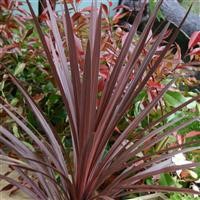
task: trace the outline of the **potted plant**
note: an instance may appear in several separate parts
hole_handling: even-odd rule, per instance
[[[114,63],[109,66],[109,74],[101,91],[98,90],[100,76],[101,46],[101,28],[102,6],[97,7],[96,1],[92,2],[89,34],[85,50],[80,53],[76,35],[74,32],[67,4],[63,2],[63,10],[62,23],[65,31],[60,33],[55,14],[47,0],[48,19],[47,23],[50,28],[47,32],[47,37],[43,32],[40,24],[28,0],[27,0],[37,31],[39,35],[56,83],[62,97],[70,125],[71,143],[70,150],[65,147],[60,136],[20,81],[4,66],[2,66],[7,72],[12,82],[22,94],[43,131],[39,127],[34,127],[10,105],[1,98],[1,109],[13,119],[32,144],[31,147],[13,135],[9,127],[0,126],[0,140],[14,155],[8,154],[6,149],[1,150],[1,161],[6,162],[23,178],[23,182],[19,182],[5,175],[0,175],[0,177],[21,190],[33,199],[72,199],[76,200],[87,199],[116,199],[129,194],[144,192],[171,192],[175,191],[184,193],[199,194],[199,192],[189,189],[155,185],[146,185],[143,180],[147,178],[161,173],[196,167],[199,163],[176,165],[171,158],[179,153],[186,153],[200,148],[197,140],[188,144],[177,145],[153,153],[145,151],[161,141],[166,137],[195,121],[199,120],[198,116],[185,122],[181,122],[182,117],[176,119],[163,125],[157,126],[171,115],[180,110],[192,102],[199,99],[199,95],[194,97],[149,123],[147,127],[139,131],[135,131],[141,123],[155,106],[157,106],[162,97],[175,81],[176,77],[172,77],[148,103],[130,122],[126,128],[111,141],[117,125],[129,109],[134,99],[141,93],[156,70],[174,41],[187,15],[185,16],[178,29],[174,30],[167,45],[162,48],[153,66],[149,69],[149,64],[163,40],[167,32],[169,24],[164,27],[142,61],[138,64],[138,58],[147,43],[147,37],[155,19],[162,1],[159,1],[136,45],[131,51],[130,56],[127,57],[132,39],[141,21],[144,5],[138,13],[131,29],[126,38]],[[128,140],[130,136],[141,136],[135,140]],[[67,43],[68,51],[63,47]]]

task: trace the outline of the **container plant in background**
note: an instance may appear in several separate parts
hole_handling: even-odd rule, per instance
[[[34,24],[30,21],[31,17],[29,13],[25,10],[23,8],[26,3],[24,2],[12,0],[0,1],[0,22],[1,26],[0,37],[0,63],[7,66],[7,67],[18,79],[22,81],[32,97],[43,109],[43,110],[48,116],[50,120],[57,128],[59,132],[67,127],[63,127],[66,116],[66,113],[63,108],[63,104],[57,102],[61,102],[61,98],[50,73],[49,65],[46,60],[45,54],[42,47],[37,33],[33,30]],[[8,75],[7,75],[6,71],[1,68],[0,75],[0,96],[4,97],[4,100],[10,102],[12,106],[16,106],[21,115],[25,114],[29,122],[34,125],[36,124],[33,114],[28,110],[21,94],[10,84]],[[17,125],[2,114],[0,114],[0,119],[1,123],[10,122],[9,126],[15,127]],[[20,131],[16,134],[20,135]],[[45,27],[42,28],[45,32]]]
[[[23,10],[20,13],[21,18],[13,14],[17,11],[19,12],[22,8],[23,4],[15,3],[10,3],[16,1],[9,1],[11,6],[7,6],[6,9],[3,2],[1,6],[2,15],[6,16],[6,13],[12,13],[10,19],[18,17],[19,24],[23,24],[23,26],[13,26],[17,23],[12,20],[13,25],[11,30],[7,29],[13,37],[6,38],[6,42],[10,45],[17,43],[17,48],[12,49],[11,51],[7,49],[6,54],[1,58],[1,62],[5,64],[17,78],[24,82],[24,83],[32,97],[39,103],[42,109],[48,116],[50,120],[56,127],[59,132],[63,132],[64,129],[69,127],[64,126],[66,114],[63,107],[59,93],[56,89],[52,76],[40,43],[38,39],[38,35],[33,31],[33,26],[30,22],[30,17],[28,13]],[[106,81],[109,76],[112,65],[115,62],[117,54],[118,55],[127,35],[117,24],[121,16],[117,14],[111,19],[111,4],[102,4],[103,13],[102,24],[102,37],[100,63],[100,74],[98,86],[98,92],[101,93]],[[148,82],[143,93],[148,95],[141,95],[134,104],[138,105],[134,108],[137,110],[148,104],[148,98],[151,100],[153,96],[158,90],[162,88],[162,81],[173,72],[182,73],[178,71],[183,62],[180,55],[180,48],[176,45],[172,45],[166,54],[162,62],[159,66],[157,70]],[[79,10],[73,10],[72,19],[73,30],[76,34],[76,40],[79,60],[79,64],[83,63],[82,55],[83,49],[86,45],[89,21],[91,8],[87,7]],[[23,99],[18,91],[10,85],[5,71],[2,71],[1,92],[5,99],[10,100],[12,105],[20,105],[21,112],[28,112],[28,119],[30,123],[35,124],[34,116],[26,109],[24,102],[22,105]],[[148,40],[138,60],[138,65],[146,55],[150,48],[157,38],[150,32],[148,36]],[[43,23],[48,19],[45,11],[39,18],[45,32],[47,30],[48,24]],[[166,43],[163,43],[161,47],[158,48],[149,65],[150,68],[154,63],[160,50],[159,48],[164,48]],[[132,38],[133,40],[130,49],[133,49],[139,38],[137,34]],[[60,20],[58,20],[59,16],[57,15],[58,26],[61,33],[64,33],[63,27]],[[188,80],[180,77],[178,81],[182,83]],[[9,21],[6,17],[1,23],[5,24]],[[187,99],[183,97],[184,98],[178,98],[178,101],[183,102]],[[117,31],[112,31],[114,26]],[[4,43],[2,49],[7,46]],[[166,39],[170,32],[165,35]],[[175,100],[175,104],[177,105],[177,100]],[[129,49],[129,57],[131,51]],[[137,114],[135,110],[133,114]],[[176,51],[176,53],[171,53]]]
[[[70,149],[62,144],[62,139],[41,109],[25,88],[23,83],[16,78],[8,69],[6,65],[1,65],[7,72],[10,81],[15,85],[26,100],[29,107],[33,112],[38,122],[38,126],[34,127],[6,101],[1,97],[1,108],[17,125],[31,145],[27,145],[23,140],[16,137],[9,126],[0,125],[0,140],[7,148],[1,149],[1,160],[7,162],[23,179],[23,183],[14,180],[5,175],[0,175],[0,177],[29,195],[32,199],[114,199],[134,193],[165,192],[179,192],[195,194],[199,194],[199,191],[171,186],[161,186],[156,182],[152,184],[146,184],[145,180],[156,176],[162,173],[168,173],[186,169],[192,169],[200,165],[199,162],[191,162],[186,164],[176,165],[172,158],[178,154],[186,154],[199,149],[199,140],[176,145],[155,151],[147,151],[167,137],[198,120],[197,112],[193,111],[193,116],[187,121],[181,121],[186,116],[180,116],[169,122],[166,121],[169,117],[200,98],[198,94],[172,109],[164,112],[161,116],[151,122],[144,128],[140,126],[144,119],[147,118],[152,109],[162,107],[159,103],[166,92],[174,83],[176,76],[170,75],[167,80],[137,115],[133,115],[129,123],[120,134],[115,134],[116,127],[120,121],[127,113],[132,104],[151,80],[169,50],[177,35],[180,27],[170,34],[170,40],[159,52],[155,59],[154,64],[150,65],[157,50],[161,45],[168,30],[168,23],[164,28],[141,60],[138,59],[146,46],[148,36],[162,1],[159,1],[143,32],[136,43],[134,48],[130,48],[132,39],[141,21],[144,5],[138,14],[133,25],[117,55],[109,67],[109,74],[101,91],[98,90],[99,80],[102,76],[101,61],[101,20],[103,6],[97,7],[95,1],[92,3],[88,39],[83,49],[79,52],[76,33],[73,28],[68,8],[65,2],[62,19],[63,32],[60,31],[55,14],[47,0],[49,31],[44,34],[37,18],[34,13],[28,0],[27,1],[37,30],[53,74],[54,79],[62,97],[67,113],[70,126]],[[13,153],[8,155],[8,148]]]

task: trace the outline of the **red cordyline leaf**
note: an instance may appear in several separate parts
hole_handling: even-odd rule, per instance
[[[0,108],[9,115],[30,139],[33,143],[34,151],[26,145],[9,130],[0,125],[0,142],[6,145],[10,150],[15,152],[17,159],[6,156],[0,158],[3,162],[8,162],[23,179],[24,183],[19,182],[8,177],[0,175],[0,179],[4,179],[24,192],[34,199],[62,199],[73,200],[102,198],[107,199],[115,199],[122,194],[135,187],[134,191],[138,191],[138,183],[149,177],[162,173],[175,171],[181,169],[188,169],[199,165],[199,163],[192,163],[188,165],[174,166],[171,158],[178,153],[185,153],[198,149],[198,145],[193,147],[181,145],[154,154],[144,155],[138,159],[138,154],[152,147],[170,135],[198,119],[197,117],[181,123],[181,117],[156,128],[157,125],[164,121],[170,116],[195,100],[199,100],[200,96],[194,97],[181,105],[162,116],[157,120],[150,123],[148,127],[138,132],[135,131],[158,103],[174,82],[173,78],[167,85],[161,87],[156,83],[149,83],[153,87],[160,87],[158,93],[140,113],[132,119],[127,127],[117,135],[115,141],[110,141],[119,122],[127,112],[132,103],[141,92],[146,87],[173,43],[189,11],[178,28],[174,31],[165,47],[159,51],[159,55],[150,69],[149,66],[166,34],[169,24],[167,24],[159,34],[156,40],[151,46],[150,50],[145,52],[145,57],[138,68],[138,59],[143,52],[147,38],[155,20],[162,1],[159,1],[138,42],[129,52],[133,38],[142,19],[145,3],[141,8],[119,52],[109,65],[111,71],[107,71],[101,52],[101,23],[103,7],[97,8],[97,1],[93,0],[90,9],[91,14],[89,27],[90,27],[86,50],[84,52],[79,37],[73,31],[72,22],[66,2],[64,2],[64,10],[62,21],[64,29],[64,39],[63,35],[63,28],[60,32],[57,19],[48,0],[47,5],[50,33],[47,41],[29,1],[27,0],[31,13],[54,77],[61,94],[67,112],[71,130],[72,152],[67,152],[62,143],[62,139],[31,96],[27,92],[20,82],[7,70],[11,80],[15,84],[26,100],[43,130],[42,135],[33,127],[8,104],[0,98]],[[174,188],[151,187],[142,185],[143,191],[175,191]],[[138,134],[142,136],[132,142],[127,139],[131,133],[134,139]],[[81,50],[84,63],[82,67],[79,63],[79,54]],[[114,53],[114,48],[111,44],[107,49]],[[28,171],[33,173],[36,178],[29,177]],[[188,193],[196,193],[191,190],[183,189]],[[63,45],[67,43],[67,49]],[[56,180],[59,175],[60,181]],[[178,121],[179,126],[175,126]],[[135,78],[130,79],[131,75]],[[5,154],[4,150],[0,150]]]
[[[74,35],[74,37],[76,48],[78,58],[81,59],[81,58],[84,54],[84,52],[82,46],[81,41],[78,37]]]
[[[195,32],[191,35],[190,40],[188,46],[189,49],[193,47],[199,43],[200,43],[200,31],[197,31]]]
[[[199,195],[200,193],[197,191],[192,190],[194,191],[192,191],[189,189],[180,188],[165,186],[148,185],[147,185],[136,185],[128,188],[133,191],[131,192],[124,192],[123,195],[126,194],[127,195],[132,193],[145,192],[145,191],[148,192],[164,192],[168,193],[175,192],[184,193],[182,194],[188,193],[195,194]],[[118,195],[118,197],[122,196],[122,195]]]

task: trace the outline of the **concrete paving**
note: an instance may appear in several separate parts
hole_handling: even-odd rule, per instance
[[[27,194],[22,193],[24,192],[18,191],[14,194],[15,195],[9,196],[9,192],[11,191],[4,191],[0,192],[0,200],[33,200],[25,195]],[[7,165],[3,164],[0,161],[0,174],[5,174],[8,170],[9,172],[9,169]],[[2,180],[0,180],[0,190],[8,184],[6,181]],[[9,174],[9,177],[16,179],[17,179],[17,174],[15,172],[11,172],[13,173]]]

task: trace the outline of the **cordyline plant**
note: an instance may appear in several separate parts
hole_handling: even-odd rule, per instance
[[[98,94],[99,67],[101,36],[101,25],[102,7],[98,8],[95,0],[92,4],[89,37],[85,53],[85,61],[83,70],[78,64],[76,43],[68,8],[64,0],[63,23],[68,46],[68,57],[63,46],[63,39],[59,31],[54,13],[48,0],[47,5],[49,19],[48,23],[51,28],[48,39],[48,43],[30,4],[27,0],[34,22],[41,40],[58,87],[61,93],[69,119],[71,131],[72,149],[70,156],[63,145],[60,137],[38,106],[19,81],[8,71],[10,78],[20,91],[46,134],[41,134],[33,127],[6,102],[1,100],[1,109],[9,115],[29,138],[32,143],[32,148],[13,135],[9,128],[0,126],[0,142],[15,153],[14,159],[5,149],[1,149],[1,160],[7,162],[23,179],[23,183],[1,174],[0,177],[24,192],[34,199],[52,200],[71,199],[75,200],[98,199],[115,199],[130,194],[142,192],[155,192],[159,191],[168,192],[176,191],[186,193],[198,194],[200,193],[189,189],[144,184],[144,179],[166,172],[173,172],[180,169],[192,168],[200,165],[200,163],[193,163],[181,165],[175,165],[172,159],[174,155],[199,149],[198,141],[187,144],[174,146],[156,153],[150,153],[138,155],[161,141],[166,137],[197,120],[197,117],[175,126],[182,118],[178,118],[173,121],[156,127],[171,115],[199,98],[199,95],[191,99],[152,122],[139,133],[134,131],[157,103],[174,82],[175,76],[135,118],[113,142],[109,142],[119,121],[126,113],[134,100],[142,90],[157,68],[176,37],[180,27],[174,30],[167,45],[161,51],[154,65],[149,68],[149,63],[163,39],[168,29],[168,23],[163,29],[138,68],[136,68],[138,58],[146,43],[146,39],[153,24],[162,1],[159,1],[142,34],[128,61],[124,63],[133,37],[141,21],[144,5],[139,12],[115,62],[101,95]],[[141,138],[132,142],[127,139],[130,134],[140,134]],[[129,77],[134,72],[134,79]],[[185,21],[186,15],[180,25]]]

